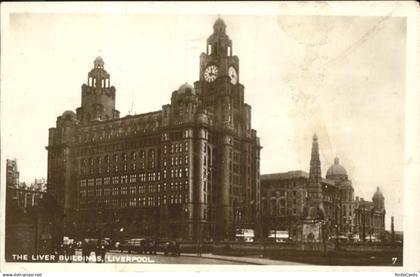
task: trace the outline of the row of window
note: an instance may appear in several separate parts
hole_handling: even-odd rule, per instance
[[[291,191],[280,190],[278,191],[272,191],[271,193],[271,197],[284,197],[288,196],[291,197],[298,197],[298,191],[295,190]],[[267,191],[267,196],[268,198],[269,194]]]
[[[140,160],[141,161],[146,159],[146,152],[145,150],[141,150],[137,153],[138,152],[132,152],[128,155],[127,153],[115,154],[112,155],[112,162],[127,161],[129,156],[129,158],[132,161]],[[82,158],[80,161],[80,165],[84,167],[88,166],[89,164],[90,166],[97,165],[101,165],[102,163],[109,164],[111,161],[111,157],[110,155],[106,155],[102,157],[99,156],[95,158],[94,157],[86,158]],[[150,149],[148,150],[147,151],[147,160],[155,160],[156,156],[156,150],[154,149]]]
[[[155,184],[132,186],[123,186],[119,188],[118,187],[108,188],[110,187],[104,188],[99,188],[93,189],[95,188],[80,189],[80,198],[92,197],[97,196],[95,197],[107,196],[128,195],[128,194],[132,195],[137,193],[139,194],[154,193],[183,191],[181,190],[189,191],[189,184],[186,180],[186,182],[175,182],[159,184]]]
[[[105,177],[85,179],[80,180],[80,187],[84,187],[89,186],[87,187],[106,185],[112,184],[114,185],[118,184],[137,183],[160,181],[161,179],[161,172],[148,172],[150,173],[145,173],[125,175],[109,177]],[[189,176],[189,168],[187,167],[185,168],[178,168],[167,170],[162,170],[162,176],[164,180],[169,178],[172,179],[181,179]]]
[[[175,195],[151,196],[135,197],[119,199],[100,199],[96,200],[96,204],[100,204],[111,205],[115,207],[155,207],[163,205],[174,204],[183,204],[188,203],[188,194],[173,194]],[[92,205],[94,202],[86,200],[81,198],[80,202],[80,206]]]
[[[180,166],[184,164],[187,165],[188,165],[189,161],[189,159],[188,155],[184,155],[186,156],[173,156],[169,158],[164,157],[163,160],[163,167],[172,166],[176,166],[180,165]]]
[[[134,125],[125,127],[111,126],[109,125],[110,129],[88,133],[92,130],[79,130],[84,133],[74,137],[74,140],[80,143],[85,142],[92,142],[100,140],[109,139],[115,137],[126,136],[132,133],[137,134],[137,132],[143,130],[144,133],[148,129],[155,129],[159,127],[159,122],[155,118],[151,118],[147,121],[137,122],[137,126]]]
[[[184,152],[188,152],[189,148],[189,143],[187,142],[182,142],[178,143],[173,143],[169,145],[165,144],[163,147],[163,153],[164,155],[169,154],[180,153]]]
[[[112,155],[112,162],[124,161],[128,161],[128,157],[131,161],[142,160],[146,159],[146,150],[141,150],[138,152],[132,152],[128,155],[127,153],[116,154]],[[164,145],[163,150],[163,154],[167,154],[170,149],[170,154],[177,153],[182,153],[183,151],[188,152],[189,147],[187,142],[183,143],[175,143],[170,145],[170,148],[168,145]],[[90,165],[92,166],[95,164],[100,165],[104,162],[105,163],[110,163],[111,160],[110,155],[106,155],[103,157],[98,157],[94,158],[92,157],[87,159],[85,158],[81,159],[81,165],[84,166]],[[154,160],[156,156],[156,149],[149,149],[147,152],[147,160]]]

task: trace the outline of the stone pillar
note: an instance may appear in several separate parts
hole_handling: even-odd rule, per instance
[[[207,130],[203,128],[198,128],[196,133],[194,149],[194,175],[193,198],[193,204],[194,230],[194,239],[201,240],[204,226],[203,227],[204,207],[205,203],[204,194],[204,182],[206,179],[204,175],[204,162],[205,156],[204,149],[206,148],[207,136]]]
[[[231,225],[230,214],[230,170],[229,166],[230,154],[232,150],[232,138],[228,135],[223,135],[222,140],[220,158],[221,158],[220,165],[220,175],[219,202],[219,206],[218,237],[222,240],[229,237],[230,223]]]

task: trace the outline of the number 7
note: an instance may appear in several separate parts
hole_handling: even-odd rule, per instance
[[[397,257],[392,257],[392,261],[394,265],[397,261]]]

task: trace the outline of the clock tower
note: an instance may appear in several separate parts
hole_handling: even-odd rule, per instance
[[[212,174],[214,198],[209,200],[210,209],[213,214],[209,216],[216,223],[215,230],[217,239],[233,238],[238,229],[244,228],[255,229],[259,216],[259,153],[261,148],[255,130],[251,129],[251,107],[244,102],[244,87],[240,82],[239,58],[233,54],[232,41],[226,33],[226,23],[220,18],[215,21],[213,28],[213,33],[207,38],[206,52],[200,55],[200,67],[199,80],[194,83],[195,90],[200,99],[201,110],[208,116],[210,124],[209,133],[211,138],[208,142],[213,145],[213,158],[215,167]]]

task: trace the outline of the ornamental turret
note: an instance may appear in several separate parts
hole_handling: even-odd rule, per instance
[[[94,61],[94,67],[88,74],[88,78],[87,83],[82,85],[82,93],[81,106],[77,110],[77,119],[84,123],[92,121],[97,121],[110,120],[115,118],[119,118],[119,111],[115,110],[115,94],[116,90],[115,87],[110,85],[110,75],[104,68],[104,61],[99,55]]]

